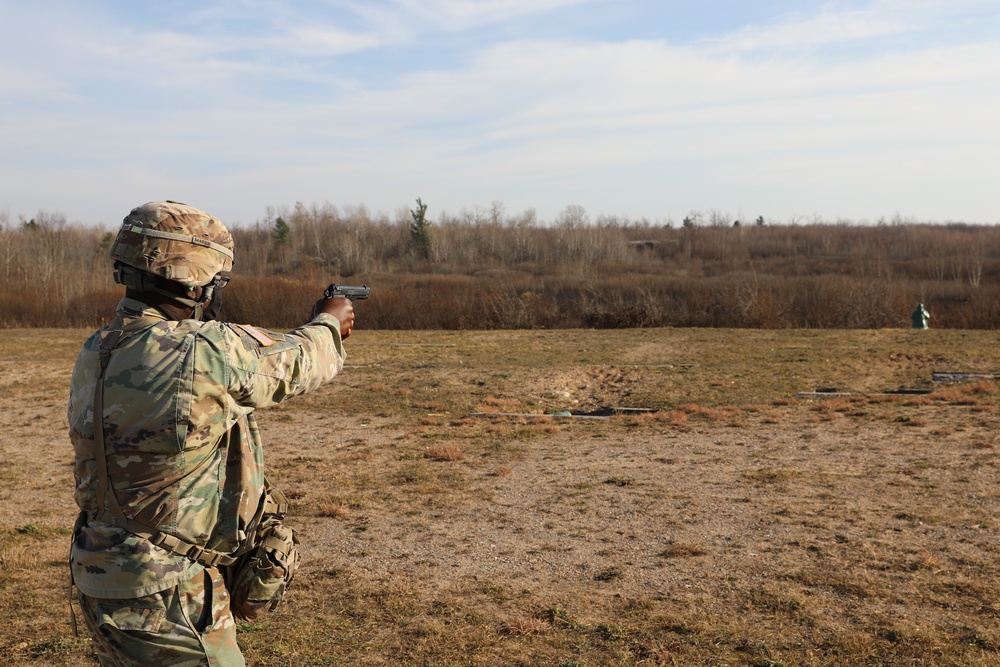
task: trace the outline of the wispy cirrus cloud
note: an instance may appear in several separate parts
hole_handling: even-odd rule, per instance
[[[897,38],[913,37],[931,45],[948,40],[945,32],[962,23],[970,36],[984,36],[989,40],[989,25],[997,26],[996,5],[989,0],[876,0],[869,2],[828,2],[816,9],[807,9],[779,15],[767,20],[746,25],[734,31],[712,36],[701,41],[700,46],[714,51],[778,53],[789,50],[798,51],[834,45],[857,46],[865,53],[898,46]],[[974,28],[986,28],[986,32],[980,33]]]
[[[831,44],[849,43],[884,38],[914,31],[918,29],[905,15],[889,14],[876,8],[858,10],[840,11],[826,9],[817,15],[794,15],[783,17],[778,22],[762,25],[746,26],[732,33],[712,37],[703,41],[703,46],[712,50],[737,52],[786,50],[792,48],[814,47]]]
[[[465,0],[392,0],[393,7],[402,10],[412,17],[417,17],[426,22],[448,30],[456,31],[479,26],[536,16],[581,5],[607,2],[607,0],[479,0],[472,2]]]

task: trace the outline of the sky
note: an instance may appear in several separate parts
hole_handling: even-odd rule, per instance
[[[0,218],[12,223],[42,212],[112,228],[137,204],[168,198],[202,208],[232,225],[251,225],[301,201],[305,206],[366,207],[370,212],[403,215],[421,197],[430,219],[499,207],[511,218],[532,211],[543,225],[581,208],[592,222],[604,216],[676,223],[693,212],[749,221],[761,216],[773,223],[850,220],[1000,223],[1000,3],[995,0],[740,1],[722,0],[215,0],[0,0]]]

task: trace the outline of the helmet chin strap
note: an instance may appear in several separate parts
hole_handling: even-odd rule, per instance
[[[170,298],[193,309],[191,320],[203,321],[206,305],[212,299],[216,286],[216,279],[203,287],[201,298],[197,300],[180,297],[175,295]],[[165,291],[159,291],[162,295]]]
[[[221,286],[228,282],[228,277],[216,276],[213,281],[204,286],[200,299],[187,298],[162,287],[160,278],[155,275],[118,262],[116,262],[114,276],[117,283],[138,291],[153,292],[192,309],[192,319],[201,320],[207,303],[212,297],[217,286]],[[193,287],[188,289],[193,292]]]
[[[205,304],[205,300],[197,300],[176,296],[170,297],[175,301],[192,309],[192,314],[191,319],[197,320],[201,321],[204,312]],[[166,290],[156,290],[161,294],[166,294]],[[209,292],[207,290],[202,294],[202,299],[205,299],[205,292]]]

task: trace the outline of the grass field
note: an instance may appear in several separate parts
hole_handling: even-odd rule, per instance
[[[262,621],[240,626],[240,640],[251,665],[548,665],[559,667],[610,665],[970,665],[1000,665],[999,392],[993,380],[976,378],[957,384],[932,383],[932,372],[951,371],[988,375],[1000,370],[997,332],[952,330],[800,331],[645,329],[608,331],[358,332],[347,342],[349,357],[343,375],[321,391],[258,414],[266,439],[269,476],[291,497],[304,561],[287,603]],[[70,367],[86,332],[77,330],[0,330],[0,615],[4,620],[0,665],[92,665],[89,640],[71,636],[66,555],[73,517],[71,448],[66,435],[65,408]],[[650,409],[601,419],[545,416],[564,411],[591,412],[603,408]]]

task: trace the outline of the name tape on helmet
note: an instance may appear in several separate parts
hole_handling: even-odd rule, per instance
[[[121,229],[146,236],[186,242],[191,244],[210,248],[226,256],[231,260],[235,259],[232,251],[224,246],[196,236],[173,233],[125,223]]]

